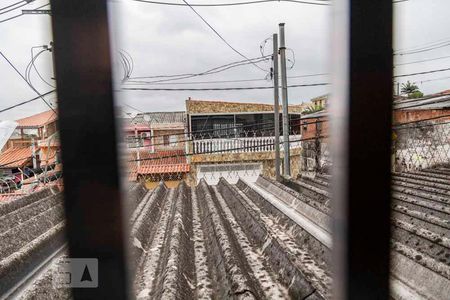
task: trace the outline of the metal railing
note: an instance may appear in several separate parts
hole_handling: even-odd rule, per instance
[[[265,137],[250,137],[227,139],[204,139],[192,141],[193,153],[196,154],[209,153],[213,151],[222,151],[228,153],[257,152],[266,152],[275,150],[275,136],[267,136]],[[296,142],[289,143],[291,149],[300,147],[300,142],[297,141],[302,137],[299,135],[291,135],[289,139]],[[280,142],[283,142],[283,138],[280,136]],[[280,149],[284,150],[282,143]]]

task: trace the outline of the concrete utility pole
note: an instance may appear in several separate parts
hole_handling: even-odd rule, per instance
[[[282,90],[282,106],[283,112],[282,116],[283,120],[283,134],[284,156],[284,176],[290,176],[290,160],[289,137],[289,127],[288,102],[287,85],[286,62],[286,58],[285,49],[286,51],[285,42],[285,38],[284,23],[279,23],[280,47],[281,72]]]
[[[275,138],[274,142],[275,146],[275,170],[276,180],[279,181],[281,180],[280,167],[280,131],[279,124],[280,126],[279,119],[279,82],[278,78],[279,74],[278,69],[279,69],[278,62],[278,34],[273,34],[273,72],[274,94],[274,118]]]

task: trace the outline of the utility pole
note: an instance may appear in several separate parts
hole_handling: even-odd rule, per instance
[[[279,104],[279,81],[278,79],[279,75],[278,68],[279,70],[278,61],[278,35],[273,33],[273,72],[272,77],[273,75],[274,91],[274,118],[275,138],[274,142],[275,146],[275,173],[277,181],[281,181],[280,166],[280,139]]]
[[[284,176],[290,176],[290,163],[289,126],[288,103],[287,85],[286,62],[286,58],[285,49],[286,51],[285,42],[285,38],[284,23],[279,23],[280,47],[281,71],[282,93],[282,106],[283,112],[282,116],[283,120],[283,134],[284,156]]]

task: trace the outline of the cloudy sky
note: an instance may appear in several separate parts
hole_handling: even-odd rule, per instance
[[[115,54],[121,49],[129,53],[135,63],[132,77],[138,77],[192,73],[197,73],[243,59],[214,34],[189,7],[158,5],[125,0],[110,2],[114,50]],[[196,7],[197,11],[237,50],[249,58],[261,57],[260,46],[263,41],[276,33],[280,22],[286,23],[286,46],[295,52],[296,63],[288,73],[289,77],[327,73],[332,52],[330,41],[331,7],[323,6],[277,2],[264,4],[232,7]],[[448,15],[450,4],[448,0],[410,0],[395,5],[395,48],[404,51],[443,42],[439,45],[450,44],[450,19]],[[50,17],[46,15],[25,15],[3,22],[6,19],[20,14],[21,8],[6,13],[0,9],[0,49],[24,75],[31,58],[31,47],[47,44],[51,41]],[[117,101],[143,111],[159,111],[184,110],[186,98],[262,102],[269,103],[273,102],[273,90],[224,91],[117,91]],[[270,82],[264,80],[267,74],[251,64],[234,68],[216,74],[175,81],[161,85],[132,85],[128,82],[127,87],[163,88],[197,88],[270,86]],[[450,57],[424,62],[419,61],[450,56],[450,45],[433,50],[395,57],[398,65],[395,69],[395,74],[404,74],[450,67]],[[0,110],[4,108],[35,97],[35,93],[0,56]],[[450,71],[403,78],[399,82],[410,80],[417,83],[425,94],[450,89]],[[289,88],[289,103],[299,103],[328,92],[329,86]],[[34,102],[0,114],[0,119],[15,119],[46,110],[45,104],[41,101]],[[51,53],[45,50],[36,60],[35,64],[44,79],[53,85],[52,76]],[[288,84],[305,84],[329,82],[328,75],[288,78]],[[33,69],[31,73],[32,84],[42,93],[53,89],[41,80]],[[190,84],[195,82],[242,80],[256,80],[244,82]],[[233,0],[190,0],[194,3],[237,2]],[[22,8],[32,8],[47,4],[45,0],[37,0]],[[268,40],[265,45],[265,54],[270,54],[273,44]],[[117,77],[123,76],[121,66],[116,60]],[[18,0],[4,0],[0,8],[16,2]],[[258,65],[264,69],[270,69],[270,62],[262,62]],[[124,106],[126,112],[137,113],[132,108]],[[57,97],[53,95],[47,98],[53,100]],[[181,4],[181,0],[170,0]],[[41,50],[34,49],[34,55]]]

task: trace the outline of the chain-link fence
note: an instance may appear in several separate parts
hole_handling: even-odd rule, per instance
[[[450,117],[438,119],[418,121],[396,126],[393,129],[393,169],[398,172],[422,169],[450,163]]]
[[[392,170],[398,172],[408,171],[428,168],[441,165],[446,165],[450,164],[450,116],[442,116],[423,120],[407,122],[401,125],[397,125],[393,126],[392,136],[393,140],[392,149]],[[329,139],[325,136],[327,132],[317,131],[313,133],[313,135],[305,139],[302,133],[300,168],[302,175],[321,173],[329,173],[332,164],[329,143]]]

